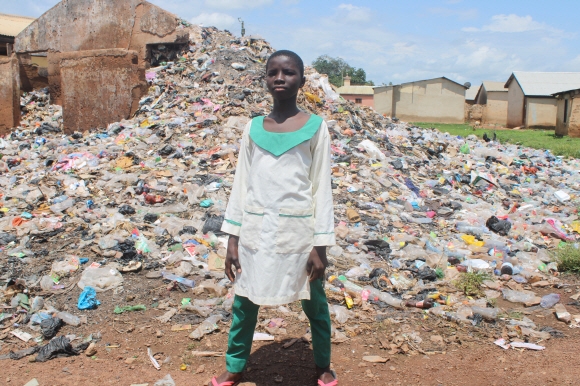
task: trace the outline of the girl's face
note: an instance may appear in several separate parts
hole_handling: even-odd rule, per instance
[[[271,59],[266,70],[266,82],[268,90],[274,99],[281,100],[289,99],[296,96],[299,90],[305,84],[305,78],[300,73],[299,67],[292,58],[281,55]]]

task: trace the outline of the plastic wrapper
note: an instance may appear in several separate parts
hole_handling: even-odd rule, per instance
[[[74,356],[78,355],[88,347],[90,343],[86,342],[76,347],[72,346],[70,341],[67,337],[63,336],[59,336],[52,339],[49,343],[44,346],[40,348],[36,357],[36,362],[45,362],[51,359],[58,357],[63,357]]]
[[[40,326],[42,334],[45,339],[50,339],[54,337],[57,333],[61,326],[62,326],[63,322],[60,318],[51,318],[43,320],[40,324]]]

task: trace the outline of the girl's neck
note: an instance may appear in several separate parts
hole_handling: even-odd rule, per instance
[[[288,99],[282,101],[274,99],[274,104],[272,112],[268,116],[273,119],[279,123],[285,121],[285,120],[298,114],[300,111],[297,106],[296,101],[296,97]]]

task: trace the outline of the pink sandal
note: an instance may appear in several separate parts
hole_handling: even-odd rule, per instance
[[[331,370],[331,373],[335,379],[335,380],[329,383],[325,383],[320,380],[318,380],[318,385],[321,386],[336,386],[338,385],[338,381],[336,373],[334,370]]]
[[[236,382],[230,381],[223,382],[218,384],[216,379],[214,376],[211,381],[212,382],[212,386],[233,386],[237,383]]]

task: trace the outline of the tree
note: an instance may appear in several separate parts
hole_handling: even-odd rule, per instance
[[[351,79],[351,84],[356,85],[374,85],[373,81],[367,81],[365,69],[352,67],[341,58],[340,57],[334,58],[327,55],[321,55],[312,62],[312,65],[319,73],[328,75],[329,82],[338,87],[343,86],[343,77],[348,75]]]

